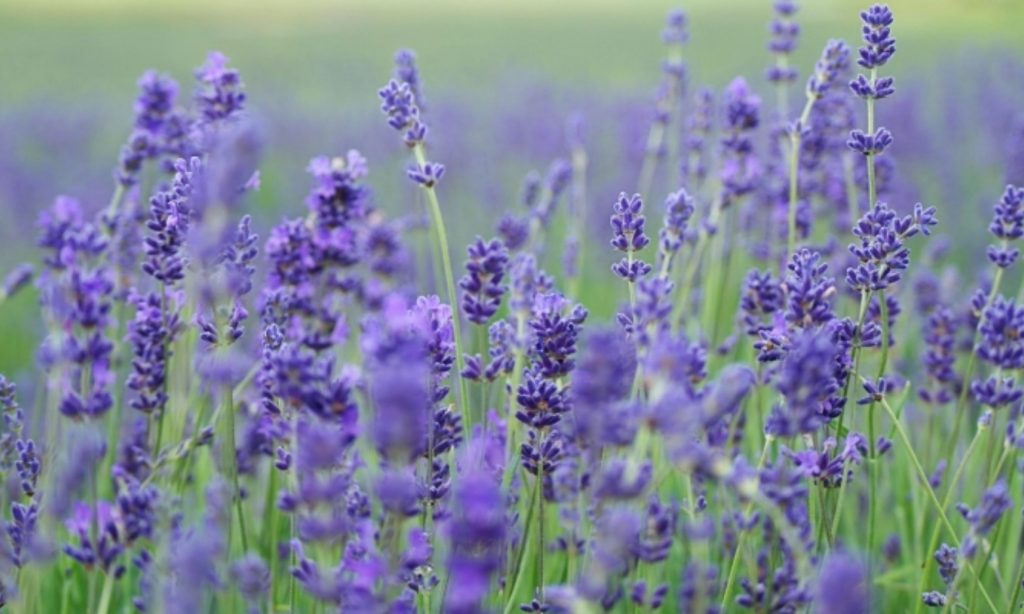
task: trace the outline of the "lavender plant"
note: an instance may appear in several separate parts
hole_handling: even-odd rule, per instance
[[[738,76],[720,94],[705,88],[685,107],[687,16],[673,10],[663,36],[669,58],[641,160],[637,188],[603,200],[590,161],[608,137],[602,124],[574,115],[544,174],[529,172],[515,212],[495,216],[497,238],[471,241],[457,283],[439,187],[456,192],[466,160],[446,157],[452,172],[433,160],[445,139],[428,139],[421,72],[412,50],[396,53],[394,78],[378,92],[381,108],[413,161],[405,172],[428,212],[432,249],[416,250],[415,224],[370,187],[386,162],[353,149],[309,161],[306,199],[271,226],[249,200],[260,189],[259,144],[241,75],[217,52],[196,71],[195,95],[186,100],[171,77],[145,72],[115,167],[112,199],[98,210],[61,195],[39,217],[40,263],[17,266],[0,285],[0,314],[34,283],[46,334],[36,355],[38,376],[0,375],[0,606],[19,612],[602,612],[762,612],[1015,611],[1024,605],[1019,449],[1024,448],[1024,291],[1009,292],[1024,230],[1024,189],[1006,186],[989,227],[991,276],[972,294],[943,286],[939,250],[918,250],[939,224],[937,210],[884,190],[892,133],[877,125],[875,101],[895,96],[892,78],[877,74],[894,55],[893,12],[880,4],[861,13],[860,74],[843,90],[849,48],[830,40],[810,72],[800,115],[789,117],[789,91],[798,76],[796,4],[775,2],[768,79],[776,95],[776,121],[764,123],[757,85]],[[599,201],[612,228],[589,228]],[[855,97],[865,100],[865,131],[858,130]],[[615,325],[602,321],[616,302]]]

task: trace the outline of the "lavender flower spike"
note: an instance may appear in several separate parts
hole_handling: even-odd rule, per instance
[[[507,250],[499,239],[493,239],[487,242],[478,237],[467,249],[469,259],[466,264],[467,273],[458,283],[463,292],[462,309],[468,319],[475,324],[484,324],[497,312],[502,297],[506,291],[506,286],[502,284],[508,262]]]
[[[626,256],[612,266],[612,271],[621,278],[632,284],[649,273],[651,269],[650,265],[642,261],[634,259],[636,253],[646,247],[649,243],[649,239],[644,230],[645,224],[645,218],[642,212],[643,203],[638,193],[630,197],[621,192],[613,207],[613,213],[610,219],[613,235],[611,245],[618,251],[625,252]]]

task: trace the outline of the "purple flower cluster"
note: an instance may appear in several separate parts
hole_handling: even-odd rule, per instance
[[[753,93],[745,80],[740,77],[731,82],[725,91],[723,101],[725,119],[721,144],[723,158],[720,173],[722,189],[720,198],[723,206],[727,206],[754,189],[762,172],[761,166],[753,154],[754,144],[752,133],[760,124],[760,98]]]
[[[92,219],[76,200],[63,196],[40,216],[42,261],[36,281],[47,335],[39,355],[42,377],[22,410],[11,381],[0,375],[0,603],[17,609],[223,611],[490,612],[694,611],[857,612],[930,606],[982,611],[1014,606],[1023,575],[1008,535],[1022,435],[1024,307],[1005,295],[1024,231],[1024,191],[1008,185],[990,223],[992,276],[972,296],[956,296],[959,280],[939,246],[925,252],[907,285],[912,245],[936,226],[936,212],[887,187],[892,168],[873,159],[892,143],[888,130],[873,127],[875,101],[893,95],[893,79],[876,74],[893,56],[892,12],[880,5],[863,12],[862,74],[845,91],[850,51],[840,40],[827,43],[807,82],[805,111],[792,123],[785,105],[797,71],[795,2],[774,2],[769,80],[777,91],[779,116],[766,128],[758,92],[740,76],[717,95],[702,88],[688,105],[683,54],[688,18],[673,10],[662,33],[667,55],[648,141],[629,137],[635,164],[603,166],[599,120],[585,136],[582,114],[571,116],[565,136],[543,142],[547,172],[528,172],[514,213],[496,214],[498,238],[471,240],[459,283],[448,250],[466,228],[446,228],[438,187],[446,168],[428,159],[422,75],[412,50],[395,54],[393,78],[377,93],[388,122],[407,147],[408,177],[427,208],[432,245],[421,245],[419,213],[391,219],[391,191],[370,189],[369,161],[357,150],[310,160],[304,208],[265,227],[258,211],[246,212],[262,138],[248,123],[242,77],[216,52],[198,69],[196,96],[182,104],[175,82],[152,71],[141,78],[132,136],[121,157],[113,200]],[[589,195],[606,193],[601,174],[638,171],[637,194],[619,191],[610,211],[612,276],[589,267],[611,255],[590,249]],[[497,175],[475,175],[459,142],[440,143],[454,170],[479,179],[490,201]],[[30,264],[14,270],[0,290],[0,308],[35,276]],[[652,240],[643,206],[664,197],[655,256],[642,257]],[[617,309],[602,281],[625,279],[629,306]],[[857,96],[868,101],[870,131],[852,133]],[[460,118],[437,100],[437,128]],[[962,433],[957,417],[980,413],[976,431]],[[949,520],[954,495],[974,503]],[[875,198],[881,185],[893,208]],[[559,275],[544,270],[561,257]]]
[[[791,0],[776,0],[773,4],[775,17],[770,24],[771,37],[768,48],[771,53],[776,56],[776,62],[767,72],[767,79],[772,83],[778,85],[788,85],[794,83],[798,75],[797,69],[789,64],[789,58],[796,49],[800,30],[799,24],[793,19],[798,9],[797,4]]]
[[[860,74],[850,84],[850,88],[857,96],[871,103],[891,96],[894,92],[894,79],[890,77],[877,77],[877,70],[888,63],[895,52],[895,41],[890,34],[894,16],[890,9],[883,5],[875,5],[861,13],[863,46],[858,50],[858,64],[869,71],[869,75]],[[879,127],[872,132],[869,126],[869,132],[855,130],[851,132],[848,147],[854,151],[870,157],[881,155],[892,143],[894,137],[885,127]]]
[[[645,232],[646,219],[642,212],[643,203],[639,195],[628,196],[621,192],[618,198],[613,205],[613,213],[610,219],[613,235],[611,246],[618,251],[626,253],[626,256],[612,266],[612,272],[630,284],[634,284],[653,270],[650,264],[636,258],[637,253],[645,248],[651,242]]]
[[[478,237],[467,249],[469,259],[466,264],[467,274],[459,281],[459,286],[463,290],[462,311],[472,323],[483,325],[495,315],[507,288],[502,284],[508,262],[507,250],[500,240],[494,239],[487,242]]]

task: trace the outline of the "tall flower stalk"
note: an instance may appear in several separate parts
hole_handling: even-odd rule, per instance
[[[789,170],[787,256],[795,254],[797,239],[797,212],[799,200],[799,158],[803,134],[808,128],[808,122],[815,103],[822,99],[831,87],[840,73],[847,66],[849,50],[844,41],[829,41],[824,49],[820,58],[816,64],[812,75],[808,80],[806,90],[806,101],[799,117],[789,128],[790,145],[789,150]]]
[[[402,134],[404,143],[412,150],[414,162],[407,172],[410,179],[420,186],[426,194],[437,251],[440,255],[448,303],[454,308],[458,302],[447,234],[436,186],[445,173],[445,167],[441,164],[427,160],[425,142],[428,127],[422,122],[415,94],[409,84],[392,80],[377,93],[382,101],[381,109],[388,117],[388,124]],[[453,316],[453,327],[457,373],[463,372],[465,367],[460,321],[462,316],[456,312]],[[469,424],[468,393],[463,379],[459,378],[459,397],[463,419]]]

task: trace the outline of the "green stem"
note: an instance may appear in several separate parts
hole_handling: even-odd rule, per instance
[[[428,203],[436,240],[441,257],[448,301],[451,307],[456,366],[455,376],[458,381],[459,398],[461,406],[461,414],[467,429],[472,424],[469,420],[468,403],[468,395],[464,378],[460,375],[464,369],[464,361],[461,337],[460,313],[455,285],[447,235],[442,212],[435,188],[431,186],[425,186],[424,190],[427,196]],[[422,143],[418,143],[412,148],[417,163],[422,166],[427,163],[425,152]]]
[[[745,545],[746,537],[749,531],[741,531],[738,538],[736,548],[731,559],[727,580],[723,593],[721,603],[721,610],[728,611],[729,600],[731,596],[736,581],[740,558]],[[760,457],[757,467],[758,471],[763,468],[767,458],[769,448],[774,438],[771,436],[767,436]],[[744,516],[748,516],[753,506],[753,502],[749,502],[744,511]]]
[[[246,530],[244,508],[240,493],[240,485],[237,469],[236,452],[235,414],[233,387],[229,386],[225,388],[224,410],[221,418],[222,444],[222,461],[225,475],[232,493],[231,498],[239,526],[241,544],[244,552],[248,551],[248,542]],[[231,532],[229,529],[226,551],[229,561],[231,557]],[[229,513],[229,526],[231,521]]]
[[[789,169],[789,193],[787,247],[787,256],[791,257],[796,251],[796,233],[797,207],[799,196],[798,174],[799,170],[799,154],[802,138],[801,132],[808,119],[816,98],[812,95],[808,95],[806,102],[800,117],[790,134]],[[780,269],[784,269],[785,259],[780,262]]]
[[[955,531],[928,480],[928,476],[922,466],[914,450],[907,434],[900,420],[886,399],[884,397],[880,402],[895,426],[898,434],[927,493],[932,504],[935,508],[943,525],[950,533],[952,541],[956,547],[960,548],[960,541],[957,537]],[[981,586],[980,590],[989,607],[995,612],[999,612],[986,589]],[[974,576],[979,576],[971,563],[965,561],[965,564]]]
[[[108,573],[105,578],[99,604],[96,610],[96,614],[107,614],[110,605],[114,583],[114,576],[112,573]]]
[[[955,471],[948,486],[942,502],[942,509],[948,509],[956,490],[957,485],[982,434],[987,427],[982,427],[976,432]],[[925,552],[925,560],[922,564],[923,570],[918,592],[923,593],[927,588],[927,584],[932,565],[934,561],[932,554],[937,548],[941,533],[941,527],[936,525],[930,538],[928,547]],[[919,603],[915,611],[920,612],[923,607],[923,603]]]
[[[874,153],[869,153],[866,157],[868,183],[869,199],[868,205],[869,209],[875,206],[877,198],[875,172]],[[875,106],[873,97],[868,97],[866,102],[867,108],[867,130],[869,137],[875,134]],[[877,77],[877,68],[872,68],[870,72],[870,77],[871,87],[874,88]]]
[[[522,572],[528,544],[531,543],[530,532],[536,506],[536,500],[540,493],[539,482],[536,481],[527,510],[527,515],[524,521],[521,544],[514,563],[512,577],[513,581],[507,594],[507,599],[503,613],[509,614],[516,608],[516,598],[521,586],[524,576]]]
[[[848,209],[850,218],[849,221],[851,227],[857,223],[860,217],[859,204],[857,194],[857,189],[855,179],[854,159],[851,153],[847,152],[843,157],[842,161]]]
[[[963,379],[963,384],[961,392],[958,398],[953,417],[953,430],[947,444],[946,463],[950,463],[954,454],[961,430],[962,423],[961,414],[965,412],[965,406],[970,388],[970,384],[977,361],[977,349],[980,339],[981,331],[985,318],[985,313],[998,294],[1002,282],[1004,269],[998,267],[993,277],[992,286],[984,306],[979,314],[978,322],[973,335],[971,348]],[[1007,241],[1003,239],[1002,244],[1004,250],[1007,245]]]
[[[849,459],[843,462],[842,479],[836,503],[831,529],[831,536],[839,535],[838,534],[842,513],[845,508],[843,504],[849,480],[847,475],[849,468]]]

